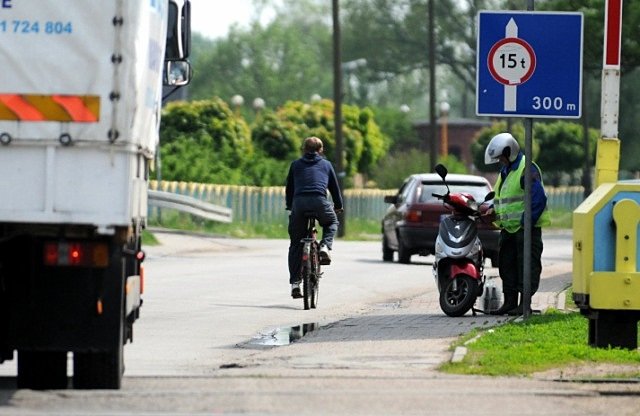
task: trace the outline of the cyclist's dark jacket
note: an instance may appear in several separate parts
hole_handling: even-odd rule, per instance
[[[335,209],[342,209],[343,203],[336,174],[331,163],[323,157],[317,153],[306,153],[304,156],[291,163],[287,178],[286,191],[286,207],[289,211],[292,206],[294,197],[299,196],[309,196],[316,195],[326,197],[328,188],[331,195]]]

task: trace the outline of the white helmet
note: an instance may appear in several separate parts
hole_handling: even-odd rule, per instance
[[[499,156],[505,156],[510,162],[514,162],[520,150],[519,144],[510,133],[501,133],[494,136],[486,147],[485,154],[485,164],[493,164],[499,162]]]

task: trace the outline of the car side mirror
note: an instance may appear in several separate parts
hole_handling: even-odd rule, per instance
[[[398,200],[398,196],[396,195],[386,195],[388,196],[384,196],[384,202],[390,204],[397,204]]]

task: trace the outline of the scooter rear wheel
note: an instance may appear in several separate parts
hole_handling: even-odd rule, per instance
[[[464,275],[459,275],[454,278],[447,281],[443,286],[440,292],[439,300],[441,308],[446,315],[454,317],[458,317],[463,315],[472,308],[476,300],[478,292],[478,281],[470,276]]]

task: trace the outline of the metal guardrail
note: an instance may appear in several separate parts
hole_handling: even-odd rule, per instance
[[[232,223],[232,209],[213,204],[191,197],[170,192],[166,192],[153,190],[148,190],[148,204],[151,206],[172,209],[198,216],[210,220],[226,223]]]

